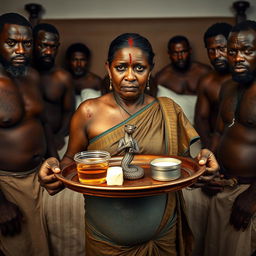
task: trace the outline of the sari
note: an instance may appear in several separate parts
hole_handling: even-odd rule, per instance
[[[156,100],[149,104],[133,115],[119,124],[90,140],[88,150],[105,150],[113,154],[116,152],[119,141],[124,135],[124,125],[131,124],[137,127],[133,135],[139,146],[139,154],[174,155],[188,155],[190,145],[199,138],[196,132],[185,116],[181,108],[175,102],[168,98],[163,97]],[[100,207],[100,203],[97,204],[97,199],[89,198],[85,195],[86,215],[86,256],[94,255],[119,256],[152,255],[187,256],[191,254],[192,242],[192,236],[184,210],[184,204],[181,192],[166,193],[165,206],[162,213],[162,218],[158,227],[152,235],[150,239],[138,243],[122,244],[111,237],[111,232],[105,232],[112,228],[103,229],[103,231],[98,224],[93,212],[94,207],[93,203]],[[112,198],[105,206],[110,208],[99,212],[103,214],[99,218],[106,219],[106,222],[112,222],[104,214],[108,215],[108,209],[111,217]],[[121,205],[125,208],[125,204],[121,199],[114,199],[113,205],[115,205],[116,200],[120,200]],[[151,207],[149,203],[144,210],[147,215],[151,213],[146,209]],[[136,199],[133,199],[135,203],[133,206],[137,211]],[[119,213],[114,211],[111,218],[115,218],[115,214]],[[117,232],[117,236],[123,236],[121,232]],[[136,234],[136,227],[134,224],[134,233]],[[152,202],[154,201],[152,196]]]

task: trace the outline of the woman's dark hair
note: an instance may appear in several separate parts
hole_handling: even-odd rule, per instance
[[[135,47],[141,49],[147,56],[148,61],[151,67],[151,69],[153,68],[154,64],[153,60],[155,55],[153,51],[152,47],[149,41],[144,37],[136,33],[124,33],[115,38],[111,43],[109,48],[108,55],[108,63],[111,64],[115,56],[115,53],[119,50],[123,48],[130,47]]]

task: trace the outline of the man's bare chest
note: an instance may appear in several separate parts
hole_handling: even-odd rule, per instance
[[[52,101],[55,102],[60,101],[63,95],[65,90],[65,86],[61,80],[53,76],[48,75],[46,76],[41,77],[40,82],[40,87],[43,93],[44,99],[48,101]]]
[[[43,109],[43,104],[39,89],[30,84],[18,84],[12,85],[7,88],[0,87],[0,127],[10,127],[18,124],[29,118],[32,118],[38,116],[42,113]]]
[[[230,120],[234,120],[239,123],[246,127],[250,127],[252,128],[256,127],[256,87],[252,87],[248,88],[241,88],[232,93],[230,97],[227,97],[227,98],[222,105],[222,113],[226,121],[230,122]]]

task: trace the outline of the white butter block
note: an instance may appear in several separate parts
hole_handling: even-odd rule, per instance
[[[123,183],[123,174],[122,167],[118,167],[116,166],[114,167],[109,167],[107,170],[107,175],[106,177],[107,185],[122,185]]]

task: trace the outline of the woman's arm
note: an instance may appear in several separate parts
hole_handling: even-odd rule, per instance
[[[42,165],[39,171],[38,175],[40,184],[47,190],[50,195],[54,195],[60,191],[64,188],[63,183],[56,178],[55,174],[61,172],[60,168],[63,168],[73,162],[73,158],[76,153],[86,149],[88,145],[87,130],[86,131],[87,123],[86,115],[85,113],[86,109],[86,105],[82,104],[78,109],[73,116],[71,121],[69,142],[68,144],[68,148],[63,158],[60,163],[56,158],[48,158]]]

